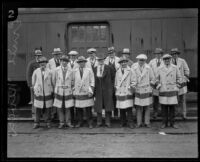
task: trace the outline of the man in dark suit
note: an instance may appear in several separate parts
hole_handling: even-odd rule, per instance
[[[35,59],[32,60],[28,63],[26,71],[26,76],[27,84],[30,89],[31,101],[30,100],[29,104],[33,104],[34,95],[33,94],[32,79],[32,75],[35,69],[39,68],[40,67],[38,61],[41,57],[42,56],[42,52],[41,49],[37,48],[36,47],[34,53]],[[32,105],[32,116],[34,113],[34,108]]]
[[[107,65],[109,65],[109,66],[111,70],[111,74],[112,86],[110,86],[114,89],[115,76],[116,72],[120,66],[121,65],[117,62],[120,60],[119,57],[116,56],[116,52],[114,47],[112,46],[113,47],[109,47],[108,50],[108,55],[105,59],[104,63]],[[116,107],[116,98],[114,90],[113,89],[113,94],[112,94],[114,105],[114,116],[117,117],[119,116],[119,112],[117,108]]]
[[[97,111],[97,127],[100,127],[102,124],[102,110],[105,109],[105,124],[107,127],[111,127],[111,121],[110,123],[111,114],[114,109],[114,105],[112,96],[114,88],[112,88],[112,84],[111,71],[110,66],[104,64],[104,60],[105,58],[103,54],[96,60],[98,60],[98,64],[94,69],[95,83],[94,94],[95,100],[94,109],[96,113]]]

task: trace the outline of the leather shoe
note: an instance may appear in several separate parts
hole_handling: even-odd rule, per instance
[[[93,128],[92,124],[89,124],[89,128],[92,129]]]
[[[78,128],[82,125],[79,123],[74,126],[77,128]]]
[[[177,129],[178,129],[178,126],[175,124],[171,124],[171,127]]]
[[[132,124],[128,124],[128,127],[132,129],[134,128],[134,125]]]
[[[96,126],[96,128],[98,128],[102,126],[103,125],[98,123]]]
[[[166,124],[162,124],[160,128],[162,129],[166,128]]]
[[[52,125],[48,124],[46,126],[48,129],[52,127],[50,126]]]
[[[120,127],[124,127],[126,124],[125,123],[121,123],[120,126]]]
[[[140,128],[142,126],[137,124],[136,127],[136,128]]]
[[[151,128],[151,125],[149,124],[145,124],[145,127],[150,128]]]
[[[33,129],[35,129],[39,128],[39,124],[34,124]]]
[[[104,124],[106,125],[106,127],[110,128],[111,126],[111,124],[109,123]]]
[[[61,129],[64,128],[64,124],[59,124],[59,127],[57,128]]]
[[[74,126],[70,123],[65,125],[68,126],[70,128],[74,128]]]

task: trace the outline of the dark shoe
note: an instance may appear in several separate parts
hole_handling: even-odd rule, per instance
[[[52,127],[51,126],[48,122],[46,125],[46,126],[48,129]]]
[[[98,123],[96,126],[96,128],[98,128],[102,126],[102,124]]]
[[[35,123],[33,127],[33,129],[35,129],[39,128],[39,124],[37,124]]]
[[[145,127],[150,128],[151,128],[151,125],[149,124],[145,124]]]
[[[89,128],[92,129],[93,127],[93,125],[91,124],[89,124]]]
[[[65,125],[70,128],[74,128],[74,126],[70,123]]]
[[[104,124],[107,126],[105,127],[111,128],[111,124],[109,123]]]
[[[160,128],[163,129],[167,127],[166,124],[162,124]]]
[[[182,115],[182,120],[186,120],[187,119],[186,115]]]
[[[57,128],[61,129],[64,128],[64,124],[59,124],[59,127]]]
[[[171,127],[177,129],[178,129],[178,126],[175,124],[171,124]]]
[[[155,113],[153,115],[153,119],[156,119],[158,115],[159,114]]]
[[[121,128],[125,126],[126,124],[125,123],[121,123],[120,126]]]
[[[134,129],[134,125],[132,124],[128,124],[128,127],[132,129]]]
[[[75,125],[75,128],[78,128],[82,125],[79,123]]]
[[[142,125],[138,125],[137,123],[136,128],[138,128],[142,127]]]

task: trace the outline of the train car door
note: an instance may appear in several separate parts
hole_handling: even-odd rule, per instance
[[[98,53],[105,53],[107,50],[108,45],[109,47],[110,34],[109,29],[109,25],[106,23],[72,23],[74,24],[69,24],[67,27],[67,39],[66,43],[67,47],[67,51],[74,50],[78,51],[80,55],[82,55],[86,57],[88,57],[87,53],[87,49],[91,48],[96,48],[97,50],[97,55],[98,57]]]

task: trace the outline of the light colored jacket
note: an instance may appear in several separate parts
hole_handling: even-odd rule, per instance
[[[81,79],[80,73],[80,69],[78,68],[77,67],[74,71],[74,91],[73,93],[75,97],[75,106],[79,108],[82,108],[92,106],[94,105],[94,101],[93,97],[89,97],[89,93],[93,93],[93,90],[95,85],[94,76],[94,72],[93,74],[92,69],[86,67],[84,68],[83,69],[83,75]]]
[[[77,62],[77,58],[74,62],[73,66],[72,68],[71,60],[68,64],[68,67],[72,70],[76,70],[74,69],[79,68],[79,64]]]
[[[148,106],[152,104],[152,87],[155,83],[155,77],[151,68],[148,64],[145,63],[143,69],[141,73],[140,69],[139,64],[135,64],[135,65],[133,69],[136,75],[137,80],[136,84],[135,99],[135,105],[142,106]]]
[[[56,69],[56,65],[55,60],[54,58],[51,58],[48,63],[47,65],[47,69],[48,67],[51,71],[52,70]]]
[[[47,68],[45,68],[44,81],[42,78],[42,73],[40,68],[38,68],[33,72],[32,79],[32,84],[34,91],[34,106],[38,108],[42,108],[44,107],[44,103],[43,100],[45,95],[45,98],[46,108],[48,108],[52,107],[53,101],[53,88],[52,75],[52,71]]]
[[[164,64],[162,58],[161,60],[160,65],[158,68],[157,65],[157,60],[158,62],[157,58],[152,59],[149,63],[149,65],[152,69],[155,77],[157,73],[159,67],[163,65]],[[153,90],[153,95],[158,96],[159,92],[155,87]]]
[[[122,74],[121,66],[118,70],[117,70],[115,78],[115,87],[116,91],[115,93],[117,101],[116,106],[116,107],[121,109],[128,108],[133,106],[133,88],[135,87],[136,83],[136,78],[135,74],[130,67],[126,66],[128,67],[124,69],[124,74]]]
[[[179,89],[178,87],[181,83],[181,75],[179,70],[177,66],[172,64],[170,64],[168,69],[166,66],[167,65],[161,66],[158,70],[158,72],[156,76],[157,84],[157,89],[159,89],[159,102],[162,104],[170,105],[171,104],[178,104],[177,96],[178,94]]]
[[[92,66],[90,61],[90,57],[87,58],[86,66],[87,68],[91,68],[92,70]],[[97,56],[95,60],[94,66],[95,68],[98,64],[98,59],[97,61],[98,57]]]
[[[53,105],[58,108],[62,108],[63,98],[64,95],[65,97],[65,108],[69,108],[74,106],[73,93],[72,88],[73,90],[73,73],[71,69],[69,68],[68,68],[64,79],[63,76],[63,71],[62,66],[60,66],[56,68],[55,73],[53,80],[54,88],[55,86],[54,93],[54,103]]]
[[[179,95],[186,94],[187,92],[187,82],[189,82],[190,69],[189,68],[185,60],[181,58],[177,58],[177,66],[180,71],[181,76],[182,80],[181,88],[179,90]]]

